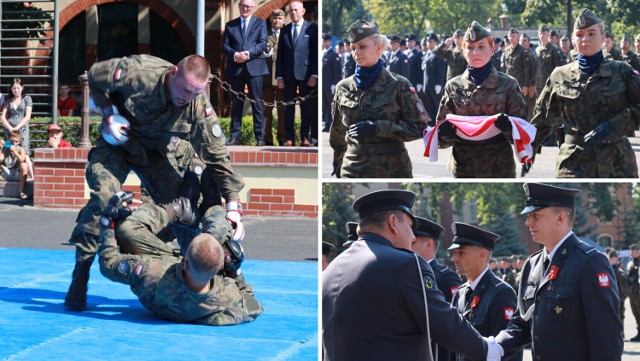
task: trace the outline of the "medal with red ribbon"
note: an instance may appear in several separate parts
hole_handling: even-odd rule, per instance
[[[553,281],[557,276],[559,272],[559,267],[557,266],[551,266],[548,276],[548,279],[551,281]]]
[[[480,297],[478,296],[474,296],[472,299],[470,306],[472,309],[476,307],[476,306],[480,300]]]

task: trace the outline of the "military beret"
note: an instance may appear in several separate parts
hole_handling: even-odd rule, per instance
[[[325,256],[329,256],[332,250],[333,251],[335,248],[335,246],[329,242],[323,241],[322,244],[322,254]]]
[[[464,34],[461,29],[457,29],[457,31],[456,29],[453,35],[455,37],[460,37],[464,35]]]
[[[629,41],[630,43],[631,39],[630,36],[629,36],[625,34],[625,36],[624,34],[621,40],[624,41]]]
[[[501,236],[466,223],[456,222],[452,224],[452,230],[454,237],[452,241],[452,245],[447,250],[453,250],[465,246],[470,245],[482,247],[493,251],[495,242],[499,240]]]
[[[405,34],[405,40],[407,41],[414,40],[412,41],[417,41],[418,39],[416,35],[412,33],[407,33],[409,34]]]
[[[373,21],[368,21],[360,19],[354,23],[349,26],[347,30],[349,39],[351,43],[359,42],[365,38],[378,33],[378,28],[377,24]]]
[[[568,41],[569,41],[569,37],[568,39],[567,35],[563,35],[560,40],[563,42]]]
[[[592,26],[596,24],[600,24],[601,20],[590,10],[586,8],[580,10],[579,14],[576,18],[574,24],[574,29],[584,29]]]
[[[551,30],[547,27],[548,26],[544,24],[539,27],[539,32],[548,32]],[[556,35],[557,37],[557,32]]]
[[[559,35],[557,31],[554,29],[550,31],[550,37],[556,36],[557,37]]]
[[[330,34],[326,33],[324,35],[323,33],[322,40],[331,40],[332,38],[332,36]]]
[[[427,34],[427,40],[433,40],[437,42],[439,40],[437,35],[435,33],[431,32]]]
[[[582,191],[575,189],[564,188],[538,183],[525,183],[523,186],[526,196],[527,196],[525,209],[520,214],[527,214],[527,213],[551,206],[571,208],[575,208],[575,196]]]
[[[285,16],[285,12],[281,9],[274,9],[271,14],[271,16]]]
[[[522,36],[522,38],[529,40],[531,40],[529,36],[525,33],[523,33]]]
[[[437,241],[439,239],[440,235],[445,229],[439,224],[422,217],[416,217],[418,220],[418,227],[414,228],[413,232],[416,237],[419,236],[429,237]]]
[[[510,28],[508,31],[509,36],[510,35],[514,33],[519,34],[519,31],[514,28]]]
[[[418,227],[418,222],[411,210],[416,198],[416,194],[410,191],[402,190],[381,190],[372,192],[362,196],[355,200],[352,206],[354,211],[358,212],[360,219],[377,212],[383,211],[398,210],[402,211],[408,214],[413,221],[413,228]]]
[[[398,35],[392,34],[388,36],[389,41],[392,42],[396,42],[400,43],[401,42],[401,38]]]
[[[481,40],[487,37],[491,36],[490,32],[476,21],[473,21],[469,26],[464,35],[463,40],[467,43],[476,42]]]
[[[343,243],[343,247],[347,247],[348,246],[359,238],[357,232],[358,223],[356,222],[347,222],[345,226],[347,234],[347,241]]]

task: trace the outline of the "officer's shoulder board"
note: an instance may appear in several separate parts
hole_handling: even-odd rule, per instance
[[[576,243],[576,248],[577,248],[585,254],[589,254],[593,252],[597,252],[596,248],[582,241]]]
[[[447,270],[447,266],[440,264],[438,264],[434,267],[433,265],[432,268],[435,271],[441,272],[441,273],[446,271]]]

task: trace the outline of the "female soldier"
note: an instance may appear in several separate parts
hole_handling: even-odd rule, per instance
[[[355,74],[338,83],[332,104],[332,115],[333,119],[330,131],[330,144],[334,151],[333,172],[337,177],[388,178],[412,178],[412,164],[403,142],[419,139],[428,123],[429,118],[411,83],[405,78],[385,69],[379,57],[386,45],[374,22],[359,20],[348,28],[349,37],[354,58],[357,64]]]
[[[536,152],[540,151],[542,140],[556,128],[563,127],[564,135],[556,162],[557,177],[584,177],[623,178],[638,177],[638,172],[635,155],[630,143],[625,134],[636,129],[640,120],[640,77],[627,63],[605,60],[600,46],[605,39],[604,26],[599,18],[588,9],[582,9],[574,22],[573,40],[578,52],[578,60],[554,70],[547,81],[545,86],[537,101],[534,117],[531,122],[538,130],[533,146]]]
[[[463,53],[469,65],[463,74],[452,79],[446,84],[437,119],[442,121],[449,114],[464,116],[489,116],[501,113],[521,118],[526,118],[527,112],[525,102],[517,82],[514,78],[496,70],[491,60],[494,50],[493,40],[489,32],[474,20],[465,33],[462,44]],[[456,134],[456,127],[447,121],[440,125],[438,138],[440,149],[453,146],[449,167],[455,177],[460,178],[479,177],[483,178],[496,177],[506,178],[515,176],[515,163],[510,141],[512,137],[512,125],[506,116],[501,116],[494,124],[500,131],[495,135],[487,139],[475,141],[471,139],[464,139]]]

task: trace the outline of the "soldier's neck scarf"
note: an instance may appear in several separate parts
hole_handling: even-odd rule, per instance
[[[474,68],[468,65],[467,68],[470,77],[474,84],[479,85],[487,78],[492,71],[494,67],[491,59],[487,64],[482,67],[478,68]]]
[[[378,77],[383,67],[383,63],[381,59],[374,66],[368,67],[361,67],[356,64],[355,75],[356,87],[365,90],[371,87],[375,81]]]
[[[578,54],[578,58],[579,68],[584,72],[590,75],[594,73],[603,60],[604,58],[602,50],[592,56],[585,56],[582,54]]]

